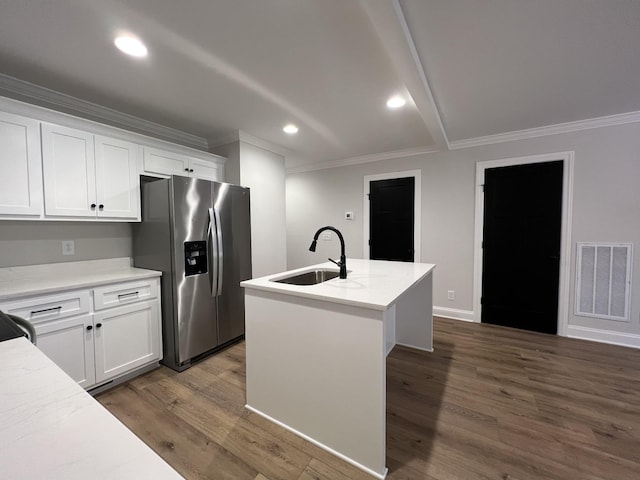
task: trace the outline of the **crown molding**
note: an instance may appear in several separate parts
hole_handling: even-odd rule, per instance
[[[449,150],[453,150],[487,145],[534,138],[545,136],[575,132],[590,129],[607,127],[632,123],[640,122],[640,111],[626,113],[552,125],[541,127],[510,132],[449,142],[448,146]]]
[[[361,164],[413,156],[440,152],[441,150],[436,147],[420,147],[368,155],[359,156],[335,161],[318,163],[289,168],[286,169],[286,174],[302,173],[307,172],[334,168]]]
[[[206,139],[172,128],[117,111],[107,107],[84,100],[37,85],[2,74],[0,74],[0,94],[13,98],[35,105],[78,116],[119,128],[130,130],[150,136],[197,149],[207,151],[208,143]]]

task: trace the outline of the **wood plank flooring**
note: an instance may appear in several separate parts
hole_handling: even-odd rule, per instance
[[[397,346],[387,359],[387,463],[390,480],[413,480],[485,479],[640,480],[640,350],[601,344],[486,325],[435,318],[435,353],[427,353]],[[242,342],[179,374],[163,367],[97,396],[98,400],[187,479],[288,480],[368,480],[372,477],[244,408],[245,360]]]

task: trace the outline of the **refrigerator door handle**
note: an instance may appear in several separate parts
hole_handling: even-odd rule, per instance
[[[216,287],[216,291],[215,295],[218,296],[222,294],[223,278],[223,260],[224,256],[223,251],[222,230],[220,217],[218,212],[215,208],[211,209],[214,216],[216,229],[217,255],[217,264]]]
[[[208,254],[208,266],[211,289],[211,296],[215,297],[217,294],[218,287],[217,283],[218,282],[217,259],[213,257],[218,255],[217,246],[214,249],[213,228],[215,224],[214,212],[213,208],[209,208],[208,213],[209,219],[207,232]]]

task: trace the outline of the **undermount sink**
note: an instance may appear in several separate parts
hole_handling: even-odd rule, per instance
[[[321,283],[339,276],[339,272],[334,270],[320,269],[310,271],[293,275],[291,276],[278,279],[273,279],[270,281],[295,285],[313,285]]]

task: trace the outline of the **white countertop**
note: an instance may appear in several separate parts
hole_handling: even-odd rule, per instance
[[[240,282],[242,286],[248,289],[254,289],[291,295],[380,310],[385,311],[408,289],[434,270],[435,264],[384,261],[355,259],[346,259],[348,274],[346,279],[335,278],[315,285],[302,286],[280,283],[271,281],[307,271],[320,268],[338,271],[335,265],[329,262]]]
[[[180,475],[80,387],[36,347],[23,338],[0,342],[0,477],[15,480],[137,479],[144,480],[182,479]]]
[[[162,272],[131,267],[131,258],[121,258],[37,265],[0,268],[0,301],[11,300],[26,296],[50,293],[65,290],[90,287],[100,285],[160,276]]]

